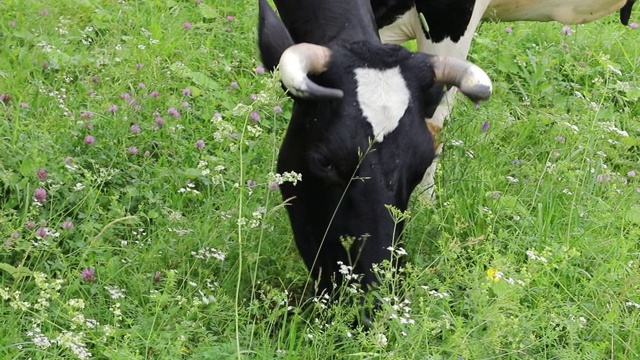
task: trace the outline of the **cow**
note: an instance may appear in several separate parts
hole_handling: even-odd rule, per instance
[[[402,46],[381,43],[373,12],[369,0],[275,0],[280,18],[265,0],[259,0],[258,46],[263,64],[269,71],[279,68],[281,83],[293,100],[292,116],[278,154],[277,167],[279,173],[294,172],[303,176],[299,183],[286,182],[280,185],[297,248],[314,282],[317,294],[339,296],[337,289],[344,284],[354,284],[366,292],[378,284],[374,267],[386,260],[395,261],[393,250],[403,229],[403,222],[392,219],[389,206],[405,212],[411,194],[435,156],[433,142],[424,120],[438,105],[443,86],[455,86],[474,102],[488,99],[492,91],[490,79],[480,68],[464,60],[410,52]]]
[[[620,9],[620,21],[627,26],[635,0],[370,0],[383,43],[400,44],[415,38],[419,52],[466,59],[474,35],[481,20],[516,21],[555,21],[567,24],[578,24],[594,21]],[[449,116],[454,102],[455,89],[450,89],[443,97],[441,104],[427,120],[429,128],[435,138]],[[424,197],[428,199],[434,196],[435,173],[437,158],[442,153],[442,145],[436,141],[436,159],[426,172],[419,188]],[[426,27],[419,15],[423,16]]]

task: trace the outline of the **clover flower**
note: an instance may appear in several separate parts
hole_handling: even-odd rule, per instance
[[[47,179],[48,175],[46,170],[43,168],[39,168],[41,169],[38,169],[36,173],[37,173],[37,178],[38,176],[39,181],[43,182]]]
[[[36,188],[34,192],[34,201],[38,202],[39,203],[43,203],[45,200],[46,202],[47,194],[47,193],[45,189],[43,188]]]
[[[173,116],[175,118],[179,118],[181,117],[180,113],[176,108],[172,107],[170,107],[167,111],[168,114]]]
[[[82,269],[81,276],[84,281],[90,282],[95,281],[95,269],[93,268],[87,268],[83,270]]]

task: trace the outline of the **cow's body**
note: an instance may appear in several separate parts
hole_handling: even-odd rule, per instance
[[[378,26],[381,27],[380,34],[383,42],[400,44],[415,38],[420,52],[463,59],[467,57],[473,36],[480,22],[484,19],[506,21],[556,21],[566,24],[575,24],[591,22],[621,9],[620,20],[627,24],[634,0],[371,0]],[[451,112],[454,102],[455,88],[445,94],[439,107],[428,121],[430,130],[434,133],[438,133]],[[433,195],[434,178],[436,161],[425,174],[422,186],[429,197]],[[419,15],[423,15],[428,26],[428,32],[423,28]],[[435,152],[441,153],[442,149],[439,145]]]
[[[318,292],[333,292],[335,286],[343,283],[346,267],[350,267],[365,290],[375,281],[373,265],[392,258],[392,248],[402,230],[402,221],[395,224],[386,206],[392,206],[402,211],[406,210],[409,197],[435,156],[431,136],[424,121],[438,105],[443,86],[454,85],[473,100],[484,100],[491,94],[491,84],[486,74],[476,67],[464,61],[411,53],[401,46],[381,43],[369,0],[275,0],[281,19],[277,17],[265,0],[260,0],[259,45],[263,62],[270,71],[279,65],[282,82],[294,99],[292,117],[278,157],[278,173],[293,172],[302,174],[302,181],[296,184],[285,183],[279,188],[285,200],[297,247],[317,286]]]

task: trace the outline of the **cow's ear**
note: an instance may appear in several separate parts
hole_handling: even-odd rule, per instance
[[[263,65],[269,70],[273,71],[279,63],[282,53],[294,43],[288,31],[280,19],[269,5],[266,0],[259,0],[259,15],[258,38],[258,45]]]

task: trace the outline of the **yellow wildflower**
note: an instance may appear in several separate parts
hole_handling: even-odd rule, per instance
[[[503,273],[496,268],[488,268],[486,272],[489,281],[498,282],[503,277]]]

